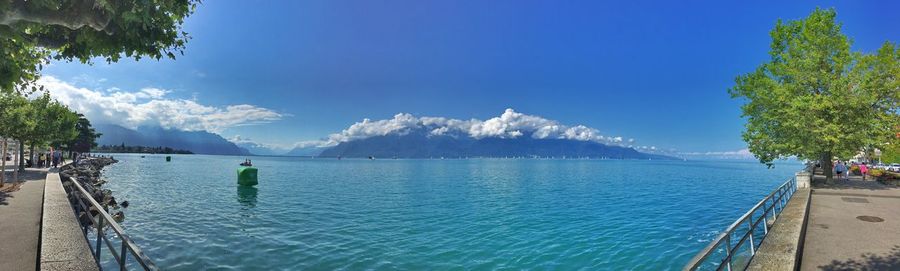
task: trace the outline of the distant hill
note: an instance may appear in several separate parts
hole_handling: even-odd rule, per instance
[[[365,139],[343,142],[333,147],[323,150],[318,156],[325,157],[365,157],[372,156],[380,158],[432,158],[444,157],[448,158],[465,157],[553,157],[560,158],[565,157],[574,158],[579,157],[621,159],[676,159],[671,157],[639,152],[631,148],[607,145],[595,142],[564,139],[536,139],[529,136],[521,136],[513,139],[505,138],[486,138],[478,139],[462,136],[430,136],[424,133],[413,133],[402,135],[390,135],[370,137]]]
[[[240,147],[216,134],[203,131],[185,131],[173,129],[167,129],[159,127],[143,126],[139,127],[135,130],[129,129],[121,126],[108,124],[95,125],[95,129],[103,135],[98,140],[98,145],[119,145],[124,144],[130,146],[147,146],[152,147],[159,146],[185,150],[200,154],[231,155],[251,155],[248,150]]]
[[[251,142],[234,142],[235,145],[241,148],[246,150],[250,153],[254,155],[283,155],[285,151],[279,151],[257,143]]]
[[[109,153],[139,153],[162,154],[195,154],[192,152],[187,150],[173,149],[169,147],[158,147],[134,146],[112,145],[101,145],[96,148],[92,149],[92,152]]]
[[[318,156],[327,148],[319,147],[295,147],[295,148],[286,153],[285,153],[281,155],[288,156]]]

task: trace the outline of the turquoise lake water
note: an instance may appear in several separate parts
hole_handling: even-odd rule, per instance
[[[259,170],[259,185],[252,189],[236,186],[236,170],[243,157],[194,155],[176,155],[167,163],[162,155],[140,155],[113,154],[120,162],[106,168],[104,176],[117,199],[130,201],[123,228],[162,270],[336,270],[483,270],[506,269],[601,270],[679,270],[717,234],[802,167],[799,162],[784,162],[771,169],[754,161],[658,161],[486,159],[453,160],[345,160],[278,157],[252,157]]]

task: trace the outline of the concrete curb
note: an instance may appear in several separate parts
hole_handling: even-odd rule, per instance
[[[812,190],[807,188],[797,190],[788,202],[757,251],[746,270],[798,270],[802,256],[803,245],[805,237],[806,227],[809,215],[810,205]]]

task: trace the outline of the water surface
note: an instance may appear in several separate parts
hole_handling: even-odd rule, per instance
[[[568,270],[626,269],[645,270],[680,269],[691,257],[734,220],[802,167],[797,162],[783,163],[770,170],[754,161],[663,161],[483,159],[454,160],[344,160],[277,157],[253,157],[253,162],[259,169],[259,185],[253,188],[237,187],[235,170],[242,157],[194,155],[175,155],[172,162],[165,162],[164,156],[114,154],[120,162],[105,169],[104,176],[117,199],[130,201],[123,227],[163,270],[239,269],[244,270],[344,270],[545,269]]]

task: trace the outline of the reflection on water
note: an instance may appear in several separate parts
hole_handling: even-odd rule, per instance
[[[250,207],[255,207],[257,202],[257,198],[258,188],[250,186],[245,186],[237,185],[237,198],[238,202],[245,206]]]

